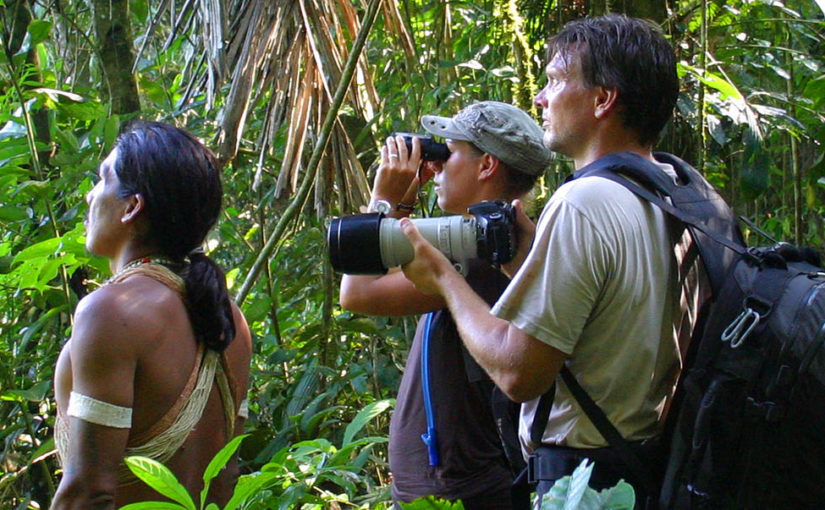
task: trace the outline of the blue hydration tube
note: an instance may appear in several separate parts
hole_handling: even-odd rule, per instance
[[[431,329],[433,321],[434,312],[430,312],[426,316],[421,353],[421,366],[422,386],[424,401],[427,426],[427,432],[421,435],[422,440],[427,445],[430,466],[437,466],[440,464],[434,415],[430,389],[429,370],[429,346]]]

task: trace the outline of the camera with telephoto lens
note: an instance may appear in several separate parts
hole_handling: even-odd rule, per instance
[[[432,137],[424,135],[411,133],[398,132],[393,136],[403,136],[409,155],[412,151],[412,138],[419,138],[421,147],[421,159],[424,161],[447,161],[451,153],[446,144],[437,142]]]
[[[468,216],[457,215],[432,218],[412,219],[422,236],[451,260],[459,271],[466,276],[468,268],[467,262],[472,259],[482,259],[497,267],[512,260],[516,252],[516,214],[512,205],[503,200],[480,202],[468,207]],[[383,213],[370,213],[347,216],[333,219],[328,230],[327,238],[331,263],[335,271],[347,274],[384,274],[389,268],[406,264],[414,258],[413,247],[400,229],[399,220],[385,217]]]

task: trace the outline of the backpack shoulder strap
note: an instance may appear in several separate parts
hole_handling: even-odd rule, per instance
[[[714,296],[718,295],[727,273],[737,256],[750,256],[733,213],[725,202],[701,174],[679,158],[665,153],[655,153],[656,160],[673,165],[679,179],[677,183],[654,163],[635,153],[623,152],[605,156],[574,173],[568,180],[593,176],[605,178],[620,184],[638,196],[646,200],[686,225],[694,241],[698,245],[701,259],[711,284]],[[630,471],[645,487],[650,494],[655,494],[658,489],[653,475],[605,414],[581,386],[565,364],[559,372],[568,388],[590,420],[605,439],[617,452]],[[540,400],[531,429],[531,440],[539,444],[548,420],[555,388],[555,384]]]
[[[629,443],[622,436],[603,411],[582,387],[567,366],[563,365],[560,371],[562,378],[570,391],[580,406],[599,432],[622,460],[634,477],[642,484],[648,494],[657,494],[659,488],[653,475],[638,454],[632,450]]]
[[[750,256],[733,212],[721,197],[699,172],[677,157],[664,153],[655,153],[656,160],[672,165],[680,182],[675,182],[654,163],[635,153],[621,152],[605,156],[574,173],[568,180],[594,176],[608,179],[620,184],[638,196],[657,206],[671,216],[686,224],[699,249],[702,262],[712,286],[714,296],[718,294],[730,266],[737,256]]]

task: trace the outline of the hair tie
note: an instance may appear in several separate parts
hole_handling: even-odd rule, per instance
[[[191,251],[188,255],[188,257],[191,261],[194,258],[199,257],[203,257],[205,256],[205,252],[203,248],[199,246]]]

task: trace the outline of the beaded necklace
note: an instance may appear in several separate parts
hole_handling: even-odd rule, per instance
[[[168,266],[179,266],[180,264],[168,258],[153,256],[146,256],[131,261],[125,265],[106,281],[106,285],[121,282],[136,273],[142,274],[152,278],[164,284],[180,293],[184,293],[185,285],[180,275],[171,270]]]

